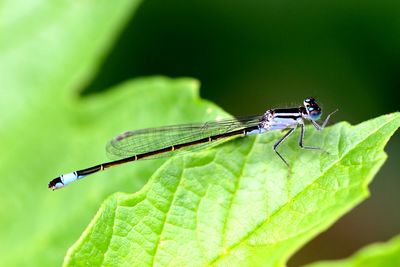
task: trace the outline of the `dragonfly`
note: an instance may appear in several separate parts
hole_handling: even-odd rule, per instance
[[[300,134],[299,145],[302,149],[323,150],[318,147],[304,145],[305,125],[305,121],[310,121],[317,131],[322,131],[327,124],[330,118],[337,110],[330,113],[320,126],[317,122],[322,116],[322,110],[313,97],[308,97],[304,99],[302,106],[290,108],[277,108],[267,110],[264,114],[202,123],[185,124],[128,131],[114,137],[107,145],[107,152],[112,155],[119,158],[113,161],[107,162],[84,169],[61,175],[55,178],[49,182],[48,187],[53,190],[60,189],[73,182],[81,179],[87,176],[107,169],[111,167],[135,161],[154,158],[171,155],[179,151],[188,151],[205,148],[227,138],[239,136],[245,136],[280,130],[288,130],[272,147],[278,157],[289,167],[289,163],[277,150],[280,145],[300,126],[301,130]]]

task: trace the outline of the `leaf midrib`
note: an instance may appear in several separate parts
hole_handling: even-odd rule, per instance
[[[243,177],[243,172],[248,161],[251,153],[252,153],[259,136],[255,136],[257,137],[253,138],[253,142],[248,152],[245,156],[243,163],[240,169],[240,173],[235,183],[235,189],[231,198],[231,200],[228,207],[227,206],[226,218],[224,221],[222,235],[222,248],[224,248],[226,244],[226,235],[228,220],[230,215],[232,211],[232,206],[234,201],[237,196],[238,189],[240,185],[242,177]]]
[[[308,185],[305,188],[284,204],[267,218],[246,235],[235,243],[225,249],[224,254],[219,255],[210,261],[208,265],[213,265],[219,261],[225,256],[247,240],[256,232],[262,227],[270,221],[285,208],[291,203],[299,197],[312,185],[317,181],[323,177],[324,177],[326,173],[330,171],[333,167],[352,151],[360,144],[364,142],[368,138],[380,130],[389,123],[393,121],[396,117],[389,120],[359,142],[355,143],[356,144],[350,148],[347,152],[342,154],[338,159],[332,162],[332,163],[318,178]]]
[[[155,260],[158,252],[158,248],[160,247],[161,236],[162,237],[165,226],[168,220],[169,214],[170,212],[177,195],[176,193],[178,189],[179,189],[183,179],[182,180],[183,169],[181,169],[179,176],[179,182],[175,188],[173,194],[172,200],[169,203],[167,212],[165,214],[165,219],[163,220],[161,228],[159,234],[159,238],[158,238],[154,252],[151,263],[151,266],[154,266]]]

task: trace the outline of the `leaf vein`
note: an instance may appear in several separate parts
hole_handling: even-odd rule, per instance
[[[176,193],[179,188],[180,188],[182,180],[182,174],[183,170],[181,169],[179,176],[179,181],[176,186],[174,192],[170,192],[172,193],[172,198],[168,206],[168,209],[166,213],[165,214],[165,218],[162,223],[162,226],[159,233],[159,238],[158,238],[154,253],[154,255],[151,262],[151,266],[154,266],[155,259],[157,255],[159,247],[160,247],[160,243],[163,231],[164,231],[165,226],[168,219],[168,216],[170,212],[176,197]]]
[[[241,239],[236,242],[226,249],[224,254],[221,254],[212,260],[211,260],[209,265],[213,265],[237,247],[242,244],[246,241],[256,232],[262,227],[270,221],[271,221],[274,216],[280,212],[287,206],[295,200],[306,191],[306,189],[313,185],[314,183],[322,177],[329,171],[347,155],[353,150],[360,144],[364,142],[369,137],[376,133],[389,123],[393,121],[396,118],[392,118],[377,128],[371,133],[366,136],[354,145],[344,153],[327,168],[326,168],[325,172],[321,174],[318,178],[308,185],[301,191],[291,199],[280,207],[267,218],[258,225],[251,231]]]
[[[228,205],[226,214],[223,226],[222,235],[222,248],[224,248],[226,244],[226,238],[227,226],[230,215],[232,211],[232,207],[234,200],[236,197],[237,192],[240,185],[241,179],[242,178],[246,163],[248,162],[249,156],[252,152],[255,146],[258,136],[256,136],[253,140],[253,142],[250,148],[248,153],[245,156],[245,158],[242,165],[240,169],[240,172],[237,179],[236,180],[235,185],[235,189],[232,194],[232,196]]]

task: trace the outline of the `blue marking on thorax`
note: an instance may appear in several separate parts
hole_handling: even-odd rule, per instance
[[[265,128],[259,126],[258,129],[253,130],[245,133],[247,134],[245,135],[260,134],[266,131],[266,129],[263,129]]]

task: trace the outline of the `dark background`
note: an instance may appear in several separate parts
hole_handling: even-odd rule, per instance
[[[199,79],[202,83],[201,96],[214,102],[235,115],[259,114],[270,108],[300,105],[304,97],[312,95],[320,101],[326,113],[338,108],[340,112],[334,115],[333,122],[345,120],[354,124],[382,114],[399,110],[400,64],[400,1],[332,1],[328,3],[320,1],[173,1],[151,0],[144,1],[121,35],[110,54],[106,57],[96,78],[88,85],[83,94],[93,94],[133,77],[153,75],[165,75],[173,77],[189,76]],[[389,158],[371,185],[371,197],[340,220],[330,229],[311,242],[292,258],[288,265],[295,266],[316,260],[340,258],[348,256],[361,247],[374,241],[384,241],[397,234],[400,228],[399,191],[400,186],[398,158],[400,149],[400,139],[398,134],[389,143],[387,149]]]

